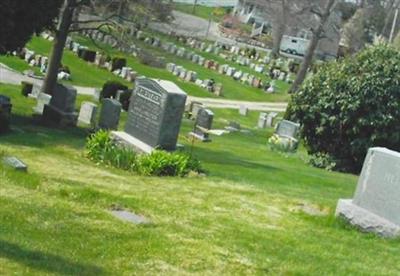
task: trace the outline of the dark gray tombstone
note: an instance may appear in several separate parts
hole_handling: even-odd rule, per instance
[[[209,135],[208,131],[212,129],[212,125],[214,116],[214,114],[211,110],[207,109],[201,108],[198,112],[193,132],[190,133],[190,135],[204,142],[212,141],[209,139]]]
[[[159,148],[165,150],[175,150],[177,142],[186,100],[187,96],[185,92],[180,89],[177,85],[169,81],[148,79],[144,78],[136,80],[136,87],[131,98],[129,109],[128,119],[125,128],[125,133],[132,137],[129,144],[137,150],[147,152],[153,148]]]
[[[4,157],[3,159],[3,163],[7,166],[14,169],[15,170],[20,171],[27,172],[28,168],[26,164],[17,158],[12,156],[8,157]]]
[[[0,95],[0,133],[5,132],[9,129],[11,114],[12,106],[10,98],[2,95]]]
[[[284,120],[282,120],[278,125],[275,132],[276,135],[286,138],[292,138],[297,139],[298,133],[300,129],[300,124],[295,123],[290,121]]]
[[[102,106],[100,114],[99,122],[98,126],[102,129],[110,130],[114,130],[118,129],[118,125],[119,123],[122,106],[120,102],[116,100],[112,99],[103,99],[102,102]]]
[[[347,200],[343,199],[339,200],[336,211],[336,215],[344,218],[354,225],[364,231],[373,232],[386,237],[400,237],[400,153],[383,148],[372,148],[368,151],[358,183],[354,198]]]
[[[47,122],[56,124],[60,126],[75,126],[77,121],[77,114],[75,111],[75,103],[77,94],[77,90],[75,88],[67,86],[61,84],[57,84],[50,101],[50,103],[45,105],[43,110],[43,114],[42,116],[44,121]]]

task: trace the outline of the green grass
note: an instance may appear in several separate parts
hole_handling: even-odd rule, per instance
[[[34,124],[30,116],[34,101],[20,96],[19,87],[0,84],[0,93],[11,96],[14,105],[13,132],[0,137],[0,151],[17,156],[29,165],[29,174],[17,173],[0,166],[0,275],[113,275],[152,274],[173,275],[188,274],[263,275],[399,275],[400,240],[384,240],[373,235],[360,233],[333,217],[338,198],[351,198],[357,180],[356,176],[329,172],[309,167],[304,163],[305,151],[288,155],[270,151],[265,143],[272,130],[258,130],[254,128],[258,114],[251,111],[248,117],[239,117],[235,111],[216,110],[215,128],[221,128],[230,120],[236,120],[249,129],[250,133],[235,133],[213,138],[211,143],[195,143],[193,151],[209,172],[208,177],[176,178],[160,178],[140,177],[120,170],[96,165],[84,157],[85,129],[49,129]],[[115,205],[149,217],[153,223],[148,226],[137,226],[122,222],[112,217],[108,211]],[[184,119],[180,141],[190,151],[190,141],[184,138],[194,122]],[[327,216],[313,216],[300,211],[302,205],[327,211]]]
[[[10,68],[20,72],[23,72],[27,70],[32,70],[37,75],[41,75],[40,70],[38,67],[31,67],[26,61],[11,55],[6,56],[4,55],[0,55],[0,63],[2,63],[6,65]]]
[[[200,17],[204,19],[209,20],[211,17],[211,20],[216,22],[220,22],[226,14],[228,9],[224,8],[218,8],[210,7],[199,5],[196,6],[195,13],[193,14],[193,5],[189,4],[177,3],[174,4],[174,9],[181,12],[193,15]]]

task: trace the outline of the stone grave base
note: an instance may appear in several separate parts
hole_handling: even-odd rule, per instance
[[[150,153],[155,149],[132,136],[125,132],[117,131],[113,131],[111,134],[113,140],[118,144],[132,149],[137,152],[150,154],[148,153]]]
[[[365,209],[358,206],[351,200],[340,199],[337,206],[336,212],[336,216],[342,217],[348,221],[351,224],[359,228],[363,231],[368,232],[373,232],[384,237],[392,238],[400,236],[400,226],[397,225]]]
[[[192,132],[190,132],[189,135],[190,136],[195,138],[203,142],[211,142],[211,139],[208,137],[204,137],[206,136],[202,135]]]
[[[55,124],[62,127],[71,126],[76,126],[77,122],[78,114],[76,113],[66,113],[55,108],[50,105],[45,105],[43,110],[42,121],[46,124]]]

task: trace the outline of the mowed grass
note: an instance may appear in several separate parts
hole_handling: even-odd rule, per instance
[[[174,3],[174,10],[175,10],[202,18],[208,20],[212,19],[211,20],[219,23],[228,12],[228,8],[218,7],[209,7],[201,5],[196,5],[195,12],[194,14],[193,11],[193,5],[191,4],[178,3]]]
[[[175,178],[159,178],[141,177],[119,170],[95,164],[85,158],[84,146],[87,129],[51,129],[35,124],[30,117],[34,101],[20,96],[18,86],[0,85],[0,94],[11,96],[14,104],[11,133],[0,137],[0,151],[20,158],[30,166],[27,174],[15,172],[0,166],[0,275],[114,275],[151,274],[174,275],[189,274],[212,275],[264,275],[399,275],[400,240],[385,240],[370,234],[363,234],[336,219],[333,215],[338,198],[351,198],[357,180],[356,176],[329,172],[312,168],[304,164],[305,152],[287,155],[271,151],[264,145],[272,130],[258,130],[254,128],[258,114],[252,111],[248,117],[239,117],[235,111],[216,110],[215,128],[223,128],[229,120],[238,120],[251,133],[234,133],[212,138],[212,143],[195,143],[193,151],[209,172],[207,177]],[[139,226],[123,222],[110,215],[109,210],[116,207],[126,209],[151,219],[152,225]],[[194,122],[184,119],[180,140],[190,152],[192,143],[185,136]],[[310,215],[302,211],[302,206],[326,212],[323,216]]]
[[[224,99],[254,101],[277,102],[286,101],[290,98],[286,92],[287,88],[283,82],[279,86],[279,93],[273,95],[262,92],[262,90],[234,81],[232,78],[222,75],[186,60],[164,52],[160,49],[151,47],[140,42],[137,42],[154,55],[165,56],[168,62],[173,62],[186,68],[186,69],[196,71],[201,79],[209,79],[213,78],[216,82],[222,83],[224,88]],[[170,73],[164,68],[156,68],[141,64],[138,59],[132,56],[128,56],[106,45],[95,45],[91,40],[81,37],[74,37],[78,42],[92,49],[104,51],[111,56],[122,56],[126,58],[128,65],[141,75],[152,78],[163,79],[172,81],[178,84],[184,91],[193,96],[216,98],[213,94],[193,83],[183,81],[179,78]],[[65,50],[63,60],[63,64],[69,67],[72,73],[72,81],[65,81],[65,83],[73,85],[98,88],[102,87],[105,82],[111,80],[118,80],[130,87],[134,85],[104,69],[99,68],[78,58],[72,51]],[[40,37],[34,37],[27,45],[28,48],[34,51],[38,54],[49,56],[51,49],[52,43]],[[0,57],[0,61],[10,67],[21,72],[28,69],[33,69],[26,62],[16,57]],[[37,72],[38,68],[34,68]]]

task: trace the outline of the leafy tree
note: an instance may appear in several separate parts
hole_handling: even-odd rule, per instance
[[[124,22],[132,23],[139,12],[143,12],[146,16],[145,22],[155,16],[162,18],[168,13],[169,9],[164,7],[169,7],[170,5],[163,2],[163,0],[152,0],[148,1],[142,0],[117,0],[113,1],[105,0],[62,0],[63,3],[61,9],[57,27],[54,31],[55,37],[48,69],[41,92],[43,92],[51,95],[57,82],[57,75],[61,62],[66,41],[69,33],[85,30],[92,30],[96,29],[109,34],[120,40],[124,40]],[[90,7],[92,14],[85,14],[84,11]],[[103,30],[108,28],[108,32]],[[118,38],[115,33],[119,34]]]
[[[44,28],[53,26],[53,20],[58,14],[62,0],[33,0],[0,0],[0,54],[15,50],[25,45],[27,41],[31,38],[32,34],[40,32]]]
[[[361,169],[368,148],[376,146],[383,146],[400,152],[400,53],[390,46],[384,45],[378,45],[373,47],[368,47],[353,58],[344,59],[338,62],[332,62],[323,66],[320,71],[304,83],[303,87],[297,93],[293,95],[290,110],[287,117],[300,122],[303,127],[302,135],[310,154],[329,155],[336,163],[339,169],[346,171],[357,172]]]

